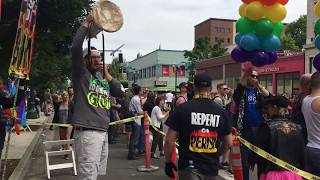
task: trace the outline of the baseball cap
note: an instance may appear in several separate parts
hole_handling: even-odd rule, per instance
[[[180,90],[182,87],[188,87],[188,84],[185,82],[181,82],[178,87],[179,87]]]
[[[289,104],[289,101],[286,97],[282,96],[273,96],[271,97],[270,97],[264,100],[263,103],[264,106],[269,105],[274,105],[278,107],[287,108]]]
[[[212,83],[212,80],[210,76],[205,73],[203,73],[195,75],[194,84],[195,87],[211,87]]]

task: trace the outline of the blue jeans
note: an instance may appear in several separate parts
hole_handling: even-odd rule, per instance
[[[305,151],[305,155],[306,167],[307,171],[315,175],[320,176],[320,149],[313,148],[309,147],[306,147]]]
[[[145,146],[144,133],[144,126],[142,125],[141,124],[140,129],[138,143],[137,148],[139,152],[143,152],[145,150]]]
[[[249,180],[249,175],[250,161],[252,161],[255,157],[254,152],[249,149],[243,145],[240,146],[241,152],[241,156],[243,172],[243,180]],[[251,131],[248,131],[244,130],[242,137],[243,138],[250,142],[250,143],[255,144],[256,140],[255,132],[250,130]]]
[[[132,157],[136,155],[136,148],[138,144],[139,137],[140,131],[140,126],[135,122],[131,122],[131,124],[130,124],[132,129],[131,136],[130,135],[129,150],[128,157]]]

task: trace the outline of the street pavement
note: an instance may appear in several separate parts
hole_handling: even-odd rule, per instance
[[[121,135],[119,143],[115,144],[109,145],[109,157],[108,162],[107,175],[97,178],[100,180],[104,179],[117,180],[156,180],[163,180],[168,179],[164,172],[164,158],[156,159],[158,160],[152,159],[152,165],[158,166],[159,170],[154,172],[146,173],[138,172],[137,167],[144,164],[144,157],[137,160],[127,160],[126,135]],[[27,174],[24,179],[27,180],[42,180],[47,179],[47,176],[45,170],[43,151],[40,141],[37,149],[33,152],[33,156],[31,164],[28,168]],[[64,169],[62,170],[58,170],[52,171],[51,176],[51,180],[74,180],[78,178],[73,175],[73,169]],[[45,130],[46,137],[44,138],[47,140],[58,140],[58,128],[55,128],[53,131]],[[63,157],[52,158],[52,163],[70,162],[68,160],[64,160]],[[221,179],[234,179],[225,173],[223,173],[226,178],[218,178]]]

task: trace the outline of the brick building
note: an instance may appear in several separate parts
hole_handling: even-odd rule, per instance
[[[219,39],[221,39],[223,43],[222,44],[223,47],[227,47],[231,45],[235,44],[234,39],[235,39],[236,31],[236,20],[226,19],[211,18],[207,20],[206,20],[195,26],[195,40],[196,40],[202,37],[208,37],[210,38],[210,42],[212,45],[216,43]]]

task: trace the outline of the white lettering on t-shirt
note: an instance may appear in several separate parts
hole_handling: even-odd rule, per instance
[[[209,126],[214,127],[218,127],[219,125],[220,119],[220,115],[208,114],[202,113],[198,113],[192,112],[191,115],[191,124],[194,125]]]

